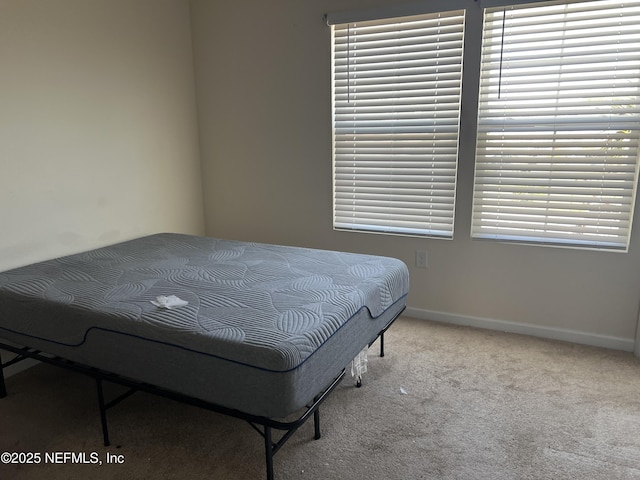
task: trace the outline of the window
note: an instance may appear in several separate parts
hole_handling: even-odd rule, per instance
[[[463,45],[464,11],[457,11],[380,20],[336,24],[332,26],[333,124],[333,177],[334,229],[452,238],[453,232]]]
[[[486,9],[482,50],[472,232],[472,237],[624,250],[628,249],[638,173],[638,146],[640,134],[640,1],[590,1],[577,3]]]

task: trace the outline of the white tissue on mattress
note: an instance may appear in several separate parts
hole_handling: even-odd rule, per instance
[[[158,296],[154,302],[152,299],[151,303],[158,307],[170,309],[174,307],[184,306],[188,304],[188,302],[179,298],[173,294],[169,296]]]

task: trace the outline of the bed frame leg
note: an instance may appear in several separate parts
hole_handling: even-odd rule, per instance
[[[4,376],[4,369],[2,363],[1,354],[0,356],[0,398],[4,398],[7,396],[7,392],[6,387]]]
[[[265,425],[264,428],[265,452],[266,456],[266,466],[267,480],[274,480],[273,463],[273,454],[274,456],[272,437],[272,431],[271,427]]]
[[[104,446],[109,446],[110,444],[106,414],[106,410],[102,385],[102,379],[96,378],[97,389],[98,399],[102,428],[103,432]]]
[[[320,423],[320,417],[319,408],[315,410],[314,415],[314,439],[317,440],[321,438]]]
[[[380,357],[384,357],[384,330],[380,335]]]

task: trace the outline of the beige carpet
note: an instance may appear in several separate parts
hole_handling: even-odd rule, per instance
[[[640,363],[632,354],[526,337],[401,318],[386,335],[386,357],[378,358],[376,343],[369,354],[369,372],[361,389],[354,388],[350,380],[343,382],[321,408],[323,438],[314,441],[312,421],[300,429],[275,457],[275,480],[366,479],[576,479],[585,480],[640,479]],[[103,465],[52,464],[0,466],[0,479],[264,479],[263,440],[247,423],[144,394],[136,394],[109,412],[112,447],[102,447],[93,380],[47,366],[38,366],[7,379],[8,397],[0,401],[0,450],[38,453],[71,452],[97,455]],[[106,454],[121,455],[125,463],[106,465]]]

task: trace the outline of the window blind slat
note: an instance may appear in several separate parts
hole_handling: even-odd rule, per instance
[[[486,9],[482,53],[472,224],[472,237],[627,250],[637,184],[640,129],[640,1],[597,0],[585,2]]]

